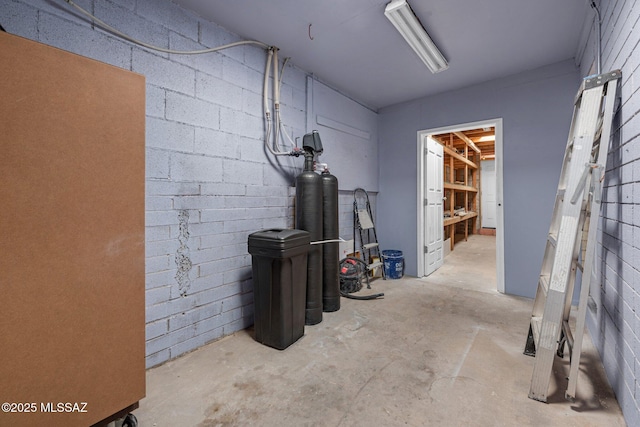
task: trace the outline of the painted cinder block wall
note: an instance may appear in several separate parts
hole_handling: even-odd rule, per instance
[[[93,26],[61,0],[0,0],[0,23],[9,32],[145,75],[146,85],[146,338],[147,367],[154,366],[224,336],[248,327],[253,323],[253,287],[250,256],[247,251],[247,236],[260,229],[294,226],[294,179],[301,169],[303,159],[281,158],[276,162],[263,146],[264,127],[262,103],[265,50],[254,46],[238,47],[211,54],[194,56],[166,54],[140,48]],[[191,50],[219,46],[241,38],[168,1],[142,0],[76,0],[77,4],[127,34],[151,44],[177,50]],[[294,57],[284,70],[281,102],[282,117],[294,139],[307,132],[306,92],[307,72],[296,67]],[[351,194],[341,184],[340,203],[341,236],[351,237]],[[332,169],[332,173],[340,178],[340,169]],[[377,182],[369,182],[368,186],[377,190]],[[378,163],[364,165],[375,170]]]
[[[602,19],[602,33],[601,44],[602,72],[618,69],[622,70],[620,94],[621,99],[620,108],[614,118],[611,142],[603,185],[603,198],[598,229],[598,240],[595,283],[591,287],[591,299],[587,313],[587,323],[592,339],[598,349],[608,377],[629,426],[640,426],[640,137],[640,95],[638,82],[634,80],[640,77],[640,6],[635,2],[619,0],[603,0],[598,3]],[[582,77],[594,73],[595,43],[598,34],[596,27],[589,21],[579,49],[580,70]]]

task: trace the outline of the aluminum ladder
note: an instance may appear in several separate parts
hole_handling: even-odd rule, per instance
[[[366,264],[369,272],[373,273],[378,267],[381,271],[383,279],[386,279],[380,250],[375,227],[373,220],[368,194],[363,188],[355,188],[354,193],[353,209],[354,215],[354,249],[355,251],[356,233],[357,230],[361,247],[362,259]]]
[[[585,78],[575,99],[573,117],[566,149],[535,299],[524,354],[535,357],[529,398],[546,403],[555,354],[563,358],[565,342],[569,349],[571,364],[565,398],[574,401],[584,332],[587,303],[595,256],[596,234],[601,201],[602,181],[606,163],[617,89],[621,74],[620,70]],[[582,271],[581,288],[574,333],[569,324],[570,313],[577,268]]]

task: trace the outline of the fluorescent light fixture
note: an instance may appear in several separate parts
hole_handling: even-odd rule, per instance
[[[406,0],[392,0],[385,8],[385,15],[397,29],[407,42],[429,69],[434,74],[447,69],[448,65],[447,61],[429,36],[409,5]]]

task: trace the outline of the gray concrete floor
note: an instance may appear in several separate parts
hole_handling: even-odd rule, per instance
[[[588,336],[583,354],[576,403],[564,400],[569,360],[556,360],[547,404],[528,399],[528,394],[534,359],[522,354],[532,307],[532,300],[499,294],[495,289],[495,237],[475,235],[457,245],[439,270],[426,279],[408,277],[398,280],[374,280],[371,292],[385,292],[385,299],[370,301],[342,300],[339,312],[325,313],[322,324],[305,327],[305,336],[284,351],[275,350],[253,341],[251,329],[237,333],[147,372],[147,395],[135,412],[141,426],[438,426],[625,426],[621,411],[606,379],[599,357]]]

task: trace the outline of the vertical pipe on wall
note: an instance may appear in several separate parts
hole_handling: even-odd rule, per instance
[[[273,48],[273,91],[274,113],[274,147],[276,151],[280,151],[279,147],[280,141],[279,142],[280,122],[279,123],[280,116],[279,112],[280,110],[280,93],[279,80],[278,69],[279,65],[278,54],[278,48]]]
[[[596,73],[597,75],[601,74],[601,24],[602,24],[600,12],[594,1],[591,1],[591,6],[596,12],[595,22],[597,26],[596,49]]]

